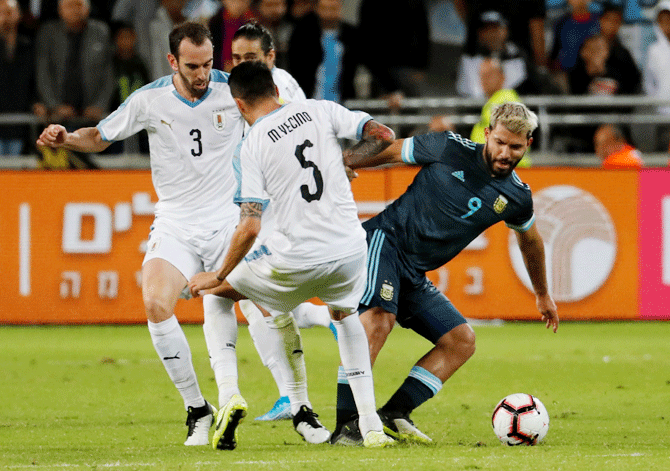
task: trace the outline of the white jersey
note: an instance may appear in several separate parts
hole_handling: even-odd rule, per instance
[[[159,200],[155,209],[156,216],[163,216],[182,223],[196,225],[201,229],[220,229],[222,224],[239,219],[239,209],[232,201],[237,186],[232,169],[232,156],[243,135],[244,122],[230,93],[227,74],[213,69],[210,76],[209,90],[197,102],[191,102],[180,96],[172,82],[172,76],[163,77],[137,90],[115,111],[108,117],[100,122],[97,127],[105,141],[122,140],[144,129],[149,133],[150,157],[153,184]]]
[[[367,113],[350,111],[331,101],[306,100],[287,104],[257,120],[241,144],[234,165],[239,186],[235,199],[236,203],[253,202],[265,203],[266,193],[270,197],[275,216],[275,228],[264,244],[272,254],[295,266],[309,266],[341,259],[366,250],[366,235],[359,220],[357,209],[345,170],[338,138],[361,139],[364,124],[372,119]]]
[[[280,100],[285,103],[289,102],[306,100],[306,95],[292,75],[286,71],[277,67],[273,67],[272,72],[272,78],[278,89]]]

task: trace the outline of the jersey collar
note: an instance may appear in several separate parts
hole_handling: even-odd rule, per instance
[[[193,102],[190,101],[180,95],[176,88],[173,90],[173,94],[181,101],[188,106],[192,108],[194,108],[204,101],[209,95],[212,91],[212,87],[209,87],[203,96],[199,99]]]

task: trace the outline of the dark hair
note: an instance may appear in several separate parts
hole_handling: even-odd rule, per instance
[[[131,23],[122,21],[114,21],[109,23],[112,39],[116,40],[118,36],[121,31],[130,31],[133,35],[138,36],[134,26]]]
[[[602,3],[602,9],[601,16],[609,12],[614,12],[623,15],[624,11],[623,6],[621,5],[616,4],[609,1],[606,1]]]
[[[208,39],[213,45],[213,40],[210,30],[205,26],[199,23],[193,22],[185,22],[176,26],[169,35],[169,39],[170,53],[178,59],[179,57],[179,47],[182,41],[186,38],[190,40],[194,44],[198,46],[202,45]]]
[[[228,83],[233,97],[242,99],[249,103],[253,103],[259,99],[268,97],[277,96],[276,86],[272,78],[272,74],[267,65],[260,61],[246,61],[233,68],[228,78]]]
[[[233,41],[241,37],[251,41],[258,40],[260,39],[261,43],[261,49],[265,55],[275,48],[273,39],[269,30],[255,20],[251,20],[240,27],[233,35]]]

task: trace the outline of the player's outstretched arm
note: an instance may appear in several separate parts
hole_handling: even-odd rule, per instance
[[[536,304],[548,329],[552,327],[553,331],[557,332],[559,321],[556,305],[548,292],[544,246],[541,236],[535,225],[525,232],[516,232],[518,242],[536,297]]]
[[[240,221],[235,230],[232,236],[231,242],[224,258],[223,265],[215,272],[204,272],[198,273],[191,278],[188,283],[189,290],[194,297],[200,296],[206,294],[222,295],[216,288],[220,285],[230,273],[244,258],[251,248],[261,228],[261,217],[263,209],[261,203],[242,203],[240,206]]]
[[[64,126],[57,124],[52,124],[43,130],[36,142],[37,146],[46,146],[55,148],[62,147],[75,151],[87,153],[93,153],[100,152],[106,149],[112,143],[103,140],[101,135],[96,127],[91,127],[81,128],[73,132],[69,133]]]
[[[346,166],[352,169],[366,167],[372,167],[392,162],[387,157],[383,158],[378,158],[381,152],[388,148],[395,142],[395,136],[394,131],[382,124],[373,120],[369,120],[364,126],[361,140],[356,144],[350,148],[343,151],[344,162]]]

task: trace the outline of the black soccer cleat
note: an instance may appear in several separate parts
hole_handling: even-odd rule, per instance
[[[358,419],[354,419],[342,425],[338,425],[332,435],[330,441],[330,445],[347,446],[363,446],[364,439],[361,434],[358,424]]]

